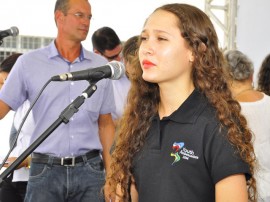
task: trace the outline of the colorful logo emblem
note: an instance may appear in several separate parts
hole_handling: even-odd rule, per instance
[[[185,143],[183,142],[174,142],[172,147],[173,153],[172,151],[170,155],[174,157],[174,160],[172,164],[173,165],[178,162],[182,159],[189,160],[190,158],[195,159],[199,159],[199,157],[195,155],[194,151],[186,148],[184,147]]]
[[[181,157],[180,158],[179,152],[184,145],[184,142],[178,142],[180,143],[174,142],[172,147],[173,151],[171,154],[172,157],[173,155],[175,159],[174,160],[172,164],[172,165],[177,162],[180,161]]]

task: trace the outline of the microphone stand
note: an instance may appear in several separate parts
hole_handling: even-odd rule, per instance
[[[1,185],[4,179],[13,171],[35,150],[61,123],[63,123],[67,124],[72,116],[79,111],[79,107],[84,103],[85,99],[90,97],[97,89],[96,83],[95,81],[92,85],[90,81],[89,80],[90,85],[88,86],[86,90],[84,90],[82,94],[79,96],[61,112],[58,119],[37,138],[20,156],[8,167],[4,171],[0,176],[0,185]]]

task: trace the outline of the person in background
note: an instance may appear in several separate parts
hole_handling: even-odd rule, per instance
[[[256,201],[256,181],[253,176],[255,159],[252,143],[252,134],[247,125],[239,104],[232,96],[224,73],[222,69],[225,64],[223,54],[218,46],[218,38],[211,20],[203,11],[191,5],[174,3],[165,5],[158,8],[147,18],[140,36],[139,57],[132,65],[134,72],[128,99],[127,107],[121,120],[115,148],[112,154],[111,174],[106,180],[107,186],[111,186],[112,194],[117,194],[117,201],[128,201],[130,185],[134,182],[138,193],[139,202],[189,201],[196,202],[205,201],[209,202],[220,201],[241,202]]]
[[[0,202],[23,202],[25,196],[27,183],[29,176],[29,157],[21,163],[17,169],[12,172],[3,183],[1,187]],[[16,144],[11,153],[7,161],[8,163],[3,166],[7,167],[13,163],[16,159],[29,145],[30,138],[34,127],[34,123],[32,117],[30,113],[17,139]],[[31,106],[27,100],[22,106],[18,108],[15,114],[11,132],[10,137],[10,147],[11,149],[15,140],[18,129],[23,117],[29,108]],[[14,53],[5,59],[0,65],[0,77],[6,80],[7,77],[16,61],[22,54],[20,53]]]
[[[36,148],[32,155],[30,171],[25,200],[27,202],[48,202],[87,201],[104,202],[104,197],[101,191],[105,182],[105,175],[109,172],[110,158],[110,149],[114,139],[115,129],[111,115],[115,108],[111,79],[102,79],[96,83],[97,89],[91,97],[85,100],[83,104],[73,117],[62,117],[68,119],[68,124],[61,124],[51,133],[49,137]],[[96,67],[105,65],[107,61],[101,56],[87,50],[82,46],[81,42],[86,39],[89,29],[92,12],[91,6],[88,0],[57,0],[55,4],[54,17],[58,32],[55,40],[46,47],[23,54],[16,62],[0,93],[0,120],[11,110],[17,110],[26,99],[32,103],[46,82],[50,80],[53,76],[68,72],[84,70],[90,67]],[[58,119],[64,110],[68,106],[90,86],[88,81],[68,81],[64,82],[51,82],[42,93],[32,110],[34,121],[36,125],[30,143],[35,140]]]
[[[107,59],[109,61],[114,61],[112,60],[121,61],[122,44],[118,36],[114,30],[112,28],[108,27],[104,27],[97,29],[93,34],[91,40],[92,38],[92,42],[93,50],[94,52],[101,55]]]
[[[123,46],[122,55],[123,56],[122,60],[125,66],[125,70],[126,74],[119,80],[114,80],[112,81],[114,90],[114,94],[116,105],[116,110],[112,114],[114,121],[116,127],[118,128],[118,123],[120,118],[122,117],[124,109],[126,105],[127,100],[127,96],[130,88],[130,77],[132,77],[133,71],[131,65],[131,63],[137,55],[136,54],[138,47],[137,42],[138,44],[138,36],[133,36],[126,41]]]
[[[101,55],[109,61],[109,62],[114,60],[116,61],[123,62],[122,59],[121,55],[123,47],[121,42],[118,36],[114,30],[112,28],[108,27],[102,27],[95,31],[92,36],[92,41],[93,51],[96,53]],[[126,99],[130,86],[130,82],[125,73],[119,80],[114,80],[112,81],[114,96],[116,107],[115,111],[112,113],[112,117],[114,121],[115,126],[117,127],[118,121],[121,117],[123,112],[124,106],[125,108]]]
[[[137,52],[139,47],[139,36],[137,35],[131,37],[124,43],[122,53],[123,61],[125,66],[126,72],[127,77],[131,80],[134,73],[134,72],[132,68],[132,64],[135,59],[139,56],[137,56]]]
[[[269,123],[270,117],[270,97],[264,93],[254,89],[253,86],[253,79],[254,69],[253,64],[249,58],[245,54],[238,50],[231,50],[226,52],[225,53],[225,59],[227,60],[228,64],[226,69],[229,75],[229,81],[233,96],[240,103],[242,112],[245,116],[247,120],[248,125],[254,134],[254,147],[257,160],[258,164],[257,172],[255,172],[255,176],[257,184],[258,196],[258,202],[270,201],[270,157],[270,127]]]
[[[10,69],[5,67],[6,66],[1,65],[0,68],[0,89],[1,89],[5,82],[9,73]]]
[[[137,53],[139,46],[138,48],[139,37],[137,34],[136,36],[130,37],[124,44],[122,53],[123,57],[123,61],[125,66],[126,74],[128,79],[131,80],[133,79],[134,70],[133,69],[132,64],[137,57],[138,57]],[[123,107],[121,108],[119,108],[119,118],[116,122],[116,119],[115,121],[116,126],[118,129],[119,125],[117,125],[122,115],[127,102],[127,93],[126,95],[122,100],[123,104],[122,102]],[[130,188],[131,200],[132,201],[136,201],[139,199],[138,198],[134,184],[132,184]],[[115,144],[114,144],[111,150],[112,151],[114,150]],[[117,137],[117,130],[116,132],[116,139]],[[127,92],[129,89],[128,87]]]
[[[266,56],[261,65],[258,75],[258,90],[270,96],[270,54]]]
[[[0,65],[0,89],[1,89],[8,76],[8,75],[12,69],[13,65],[14,65],[18,58],[18,57],[22,55],[22,53],[15,53],[4,59]],[[11,130],[11,132],[9,140],[10,147],[11,147],[14,140],[15,136],[17,132],[15,128],[13,123]]]

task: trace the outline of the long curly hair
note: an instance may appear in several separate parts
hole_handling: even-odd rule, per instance
[[[266,57],[263,61],[258,74],[258,90],[265,93],[266,94],[270,96],[270,54],[266,56]]]
[[[216,110],[218,118],[222,127],[228,128],[228,132],[227,137],[231,144],[237,148],[242,159],[249,164],[252,177],[247,183],[250,201],[256,201],[256,186],[255,179],[253,178],[255,158],[252,142],[252,134],[248,128],[246,120],[240,113],[241,108],[237,101],[234,100],[227,84],[227,77],[223,71],[224,59],[223,55],[218,46],[218,39],[214,28],[210,20],[206,14],[194,6],[175,3],[177,4],[167,4],[158,8],[154,11],[163,10],[174,14],[179,20],[178,24],[181,34],[189,45],[195,56],[195,60],[193,66],[192,78],[195,86],[199,91],[205,95]],[[144,144],[147,132],[151,124],[151,119],[158,111],[158,106],[160,102],[160,96],[158,84],[147,82],[142,79],[142,70],[137,56],[133,64],[134,69],[136,69],[136,74],[131,80],[132,85],[128,97],[128,102],[123,116],[120,122],[120,128],[115,148],[112,154],[112,162],[111,166],[112,172],[106,180],[112,188],[112,192],[116,193],[117,187],[121,187],[121,193],[119,196],[122,201],[129,201],[129,190],[132,179],[132,164],[133,156],[141,149]]]

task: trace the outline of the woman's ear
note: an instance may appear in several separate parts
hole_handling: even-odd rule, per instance
[[[192,51],[189,57],[189,62],[192,62],[190,63],[194,62],[194,53]]]

